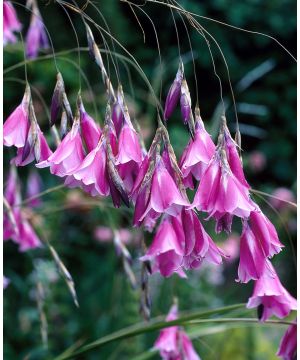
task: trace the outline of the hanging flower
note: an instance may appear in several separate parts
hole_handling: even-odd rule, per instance
[[[51,173],[60,177],[64,177],[81,164],[84,158],[84,154],[82,142],[79,130],[79,118],[77,117],[74,121],[71,131],[66,135],[55,151],[48,159],[35,165],[39,168],[50,167],[50,171]]]
[[[247,304],[247,308],[253,308],[258,307],[259,317],[260,321],[265,321],[273,315],[277,316],[279,318],[283,318],[289,315],[290,311],[297,309],[297,302],[287,291],[280,282],[275,270],[270,261],[263,274],[255,283],[253,295],[249,299]],[[272,273],[270,274],[269,268]]]
[[[79,102],[80,118],[80,124],[82,137],[86,146],[87,150],[88,153],[92,151],[97,145],[100,139],[101,135],[101,130],[99,126],[91,116],[86,112],[82,101],[80,95],[78,101]]]
[[[184,180],[184,184],[189,187],[194,188],[193,182],[189,181],[190,180],[189,176],[192,175],[197,181],[201,180],[202,176],[215,152],[215,146],[210,136],[206,131],[202,120],[200,116],[199,107],[195,111],[195,138],[190,140],[184,151],[180,161],[180,168],[181,168]]]
[[[278,352],[277,351],[277,356],[279,356],[284,360],[296,360],[297,356],[297,325],[295,320],[295,323],[289,326],[287,330],[281,340]]]
[[[256,238],[251,229],[247,221],[244,221],[243,226],[243,231],[242,235],[240,239],[240,261],[238,271],[238,281],[245,283],[252,279],[257,280],[261,277],[265,270],[265,268],[269,263],[266,254],[259,238]]]
[[[14,34],[15,31],[20,31],[21,29],[21,24],[18,19],[17,16],[16,12],[12,4],[8,1],[3,1],[3,44],[5,45],[8,43],[14,43],[16,42],[16,38]]]
[[[231,231],[232,216],[237,216],[243,218],[248,218],[251,212],[255,210],[254,204],[250,199],[248,189],[243,185],[240,182],[231,171],[227,161],[225,152],[220,148],[216,150],[215,154],[204,173],[201,180],[193,202],[193,207],[197,207],[198,210],[208,212],[209,217],[214,217],[217,221],[216,231],[219,232],[222,230]]]
[[[163,360],[200,360],[200,358],[197,354],[194,349],[191,341],[188,336],[181,327],[177,326],[171,326],[162,330],[161,329],[159,336],[153,347],[159,350],[160,355]],[[171,321],[176,320],[178,316],[178,311],[176,303],[172,307],[165,321]]]
[[[27,182],[26,194],[27,198],[31,198],[35,196],[41,192],[42,186],[42,180],[38,172],[36,171],[31,170],[28,177]],[[36,207],[40,205],[42,203],[41,202],[40,198],[36,198],[31,200],[28,204],[32,207]]]
[[[26,37],[26,56],[29,58],[36,58],[40,49],[49,49],[49,43],[44,24],[42,20],[41,15],[37,6],[35,2],[32,8],[32,14],[28,31]]]
[[[7,119],[3,125],[3,140],[5,146],[16,146],[17,148],[21,148],[25,146],[26,141],[30,125],[29,118],[29,105],[31,98],[31,94],[29,85],[27,84],[23,98],[21,103],[13,112]]]

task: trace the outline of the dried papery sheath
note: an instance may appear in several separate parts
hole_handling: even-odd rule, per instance
[[[67,115],[67,117],[70,122],[71,125],[73,122],[73,116],[70,104],[67,97],[65,90],[63,93],[63,97],[62,101],[63,103],[63,107]]]
[[[61,116],[60,128],[59,132],[61,140],[63,140],[66,135],[68,131],[68,120],[67,115],[65,111],[66,110],[63,110]]]
[[[50,126],[53,126],[56,122],[59,115],[60,110],[62,106],[63,100],[63,93],[65,92],[64,83],[62,76],[60,72],[58,72],[57,75],[57,79],[55,87],[52,98],[51,107],[51,119]]]
[[[181,108],[181,112],[184,124],[187,125],[192,138],[194,138],[195,130],[194,118],[193,115],[191,105],[191,99],[190,94],[187,83],[185,79],[184,78],[181,85],[180,104]]]
[[[89,52],[91,56],[99,67],[101,71],[102,77],[103,82],[106,87],[108,95],[109,100],[111,103],[115,103],[116,99],[115,93],[112,85],[105,68],[100,51],[94,39],[94,37],[92,31],[89,26],[86,24],[87,39],[89,48]]]
[[[30,128],[29,115],[29,106],[31,99],[31,93],[29,84],[26,85],[24,96],[21,103],[13,112],[7,119],[3,125],[3,141],[5,146],[15,146],[18,148],[24,148],[28,134],[29,126]]]
[[[164,119],[167,120],[172,114],[180,98],[181,91],[181,87],[184,76],[184,69],[182,61],[180,60],[179,66],[175,79],[170,88],[167,97],[165,105],[164,114]]]

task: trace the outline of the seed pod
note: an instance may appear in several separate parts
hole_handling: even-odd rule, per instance
[[[50,126],[52,126],[56,123],[58,116],[60,110],[62,105],[63,99],[63,93],[65,92],[64,83],[62,76],[60,72],[58,72],[57,75],[57,80],[55,88],[53,93],[51,105],[51,119]]]
[[[182,61],[180,60],[179,66],[175,79],[170,88],[167,97],[165,105],[164,114],[164,120],[167,120],[172,114],[179,100],[181,91],[181,87],[184,76],[184,69]]]

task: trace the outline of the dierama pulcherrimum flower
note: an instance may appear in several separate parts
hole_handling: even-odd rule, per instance
[[[243,223],[243,232],[240,239],[240,261],[238,269],[238,281],[245,283],[252,279],[257,280],[261,277],[269,263],[267,259],[267,256],[261,243],[261,240],[254,235],[248,222],[245,220]]]
[[[164,113],[164,117],[166,121],[172,114],[180,98],[181,91],[181,87],[184,76],[184,70],[182,61],[180,60],[179,66],[175,79],[170,88],[167,97],[165,105]]]
[[[41,15],[35,2],[32,8],[32,14],[30,23],[28,31],[26,37],[26,56],[29,58],[36,58],[40,49],[48,49],[49,47],[48,37],[47,36]]]
[[[80,95],[78,99],[79,104],[80,118],[80,124],[82,137],[86,146],[87,150],[88,153],[92,151],[97,145],[100,139],[102,133],[100,127],[90,115],[86,112],[82,101]]]
[[[295,319],[295,323],[289,326],[281,340],[278,352],[277,351],[277,356],[279,356],[284,360],[296,360],[297,356],[297,326],[296,321]]]
[[[289,315],[290,311],[297,309],[297,303],[296,299],[292,297],[280,282],[275,270],[270,262],[264,272],[262,276],[255,282],[253,295],[249,299],[247,304],[247,308],[253,308],[257,307],[258,309],[259,320],[265,321],[273,315],[277,316],[279,318],[283,318]],[[271,275],[269,269],[271,269]]]
[[[16,12],[12,4],[8,1],[3,1],[3,44],[5,45],[8,43],[12,43],[16,42],[16,38],[14,34],[14,31],[20,31],[21,29],[21,24],[18,19],[17,16]]]
[[[248,218],[251,212],[255,210],[255,206],[250,199],[248,189],[243,185],[239,181],[232,172],[228,164],[225,151],[221,148],[217,148],[215,153],[203,175],[194,199],[193,207],[197,207],[198,210],[208,212],[209,217],[213,217],[217,220],[216,231],[219,232],[223,230],[230,232],[231,228],[232,216],[237,216],[243,218]]]
[[[42,186],[42,180],[39,174],[36,170],[31,170],[28,177],[27,181],[26,194],[27,198],[31,198],[34,197],[41,192]],[[42,203],[41,202],[40,198],[32,198],[28,203],[31,207],[35,207],[40,205]]]
[[[134,221],[134,225],[140,225],[148,217],[153,218],[157,218],[159,214],[166,213],[174,216],[179,213],[182,207],[190,205],[186,199],[184,199],[173,179],[166,167],[160,155],[157,155],[154,168],[153,169],[152,174],[145,185],[142,184],[139,190],[135,206]],[[144,180],[147,177],[146,173]]]
[[[210,136],[205,129],[203,122],[200,116],[199,108],[196,108],[195,113],[195,138],[190,140],[184,151],[180,161],[180,168],[181,168],[184,180],[184,184],[189,187],[194,188],[193,181],[188,181],[192,175],[197,181],[200,181],[203,174],[206,169],[208,164],[213,156],[215,151],[215,146]]]
[[[16,146],[17,148],[21,148],[25,146],[26,141],[30,125],[29,118],[29,105],[31,98],[31,94],[29,85],[27,84],[23,98],[21,103],[13,112],[8,118],[5,122],[3,126],[3,140],[5,146]]]
[[[264,252],[267,257],[271,257],[275,254],[279,253],[283,246],[280,241],[276,230],[274,226],[267,217],[263,214],[261,210],[257,207],[256,211],[252,211],[250,215],[250,222],[252,231],[258,242],[260,242],[264,250]]]
[[[153,347],[160,351],[160,357],[164,360],[200,360],[200,358],[193,347],[192,343],[188,336],[181,327],[177,326],[171,326],[160,331],[160,334]],[[165,321],[171,321],[176,320],[178,316],[178,311],[176,303],[172,307]]]
[[[75,117],[72,128],[69,132],[64,138],[55,151],[48,159],[35,165],[39,168],[50,167],[50,172],[60,177],[63,177],[69,174],[69,173],[80,165],[84,158],[83,146],[79,129],[80,129],[80,121],[79,117]]]

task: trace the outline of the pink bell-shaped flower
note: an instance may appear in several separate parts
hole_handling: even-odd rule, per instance
[[[191,175],[197,180],[200,181],[202,176],[215,152],[215,146],[210,136],[206,131],[202,120],[200,115],[196,116],[195,135],[194,139],[190,140],[184,151],[180,161],[180,166],[186,186],[193,188],[193,183],[185,180]]]
[[[243,228],[243,232],[240,239],[240,261],[238,269],[238,281],[245,283],[252,279],[257,280],[264,274],[265,268],[269,263],[266,254],[259,238],[256,237],[252,231],[247,221],[244,221]]]
[[[264,272],[262,276],[255,282],[254,291],[252,295],[249,299],[247,304],[247,308],[253,308],[258,307],[259,314],[259,318],[261,321],[265,321],[273,315],[277,316],[279,318],[283,318],[289,315],[290,311],[297,309],[297,302],[287,291],[280,282],[275,270],[270,262]],[[269,269],[271,269],[271,275]]]
[[[7,119],[3,125],[3,140],[5,146],[16,146],[17,148],[21,148],[25,146],[26,141],[30,125],[29,118],[29,105],[31,97],[30,89],[29,85],[26,85],[24,96],[21,103],[13,112]]]
[[[20,31],[21,29],[21,24],[18,19],[17,16],[16,12],[12,4],[8,1],[3,1],[3,44],[5,45],[8,43],[12,43],[16,42],[16,38],[14,34],[14,31]]]
[[[196,353],[191,341],[188,336],[180,326],[174,325],[176,326],[171,326],[160,331],[159,337],[157,339],[153,347],[159,350],[160,355],[163,360],[200,360],[200,358],[197,353]],[[171,321],[176,320],[178,316],[178,311],[176,303],[172,307],[165,321]]]
[[[125,164],[133,160],[135,163],[141,163],[142,159],[142,153],[140,144],[138,138],[137,134],[133,127],[125,123],[121,130],[119,138],[119,147],[118,145],[119,150],[118,154],[116,158],[116,164]]]
[[[79,130],[79,122],[75,119],[71,130],[64,138],[55,151],[48,159],[35,165],[39,168],[47,167],[50,166],[50,171],[51,173],[60,177],[64,177],[81,164],[84,158],[84,154],[82,142]]]
[[[279,253],[283,246],[279,240],[278,235],[274,226],[267,217],[263,214],[259,208],[257,210],[250,213],[250,222],[252,231],[254,235],[261,244],[267,257],[271,257],[275,254]]]
[[[251,212],[255,210],[255,206],[250,199],[248,189],[242,185],[229,168],[226,160],[226,156],[222,150],[216,150],[216,152],[203,175],[194,199],[193,207],[197,207],[198,210],[208,212],[209,217],[214,216],[219,222],[222,218],[224,222],[224,216],[229,215],[233,216],[234,215],[243,218],[248,218]],[[230,228],[232,216],[228,218],[229,224],[226,224],[225,228]]]
[[[101,135],[101,130],[99,126],[90,115],[86,112],[83,104],[80,98],[80,107],[79,105],[80,113],[80,124],[82,137],[86,146],[87,150],[88,153],[92,151],[97,145],[100,139]]]
[[[277,351],[277,356],[281,357],[284,360],[296,360],[297,354],[297,325],[295,320],[295,323],[290,325],[286,331],[282,339],[281,340],[278,352]]]

